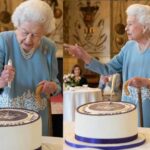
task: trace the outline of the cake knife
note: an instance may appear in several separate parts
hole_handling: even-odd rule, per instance
[[[110,93],[110,105],[112,101],[112,97],[114,93],[115,84],[117,75],[115,73],[112,77],[111,92]]]
[[[8,61],[8,65],[11,66],[12,66],[12,60],[10,58]],[[8,82],[8,87],[11,88],[11,82]]]

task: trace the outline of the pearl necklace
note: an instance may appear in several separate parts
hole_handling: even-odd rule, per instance
[[[32,49],[28,52],[25,52],[20,46],[21,53],[22,55],[26,60],[31,58],[32,57],[35,50],[36,49]]]
[[[144,45],[139,45],[140,51],[143,52],[147,50],[149,47],[150,49],[150,41],[149,41]]]

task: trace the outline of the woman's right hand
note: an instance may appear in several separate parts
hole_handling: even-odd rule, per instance
[[[15,75],[15,71],[14,67],[9,65],[5,65],[4,68],[5,69],[1,72],[0,81],[0,88],[2,88],[8,85],[8,83],[13,81]]]
[[[69,52],[69,54],[77,58],[82,60],[87,64],[89,64],[92,58],[84,49],[76,44],[75,45],[65,44],[64,45],[65,50]]]

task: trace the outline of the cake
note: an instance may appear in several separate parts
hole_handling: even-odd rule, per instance
[[[130,103],[122,102],[113,102],[105,101],[103,102],[96,102],[88,103],[78,107],[75,114],[75,132],[73,137],[72,138],[70,137],[66,139],[66,143],[71,146],[78,148],[84,148],[88,147],[92,148],[113,149],[120,149],[129,148],[141,145],[145,142],[145,136],[138,133],[137,121],[138,123],[137,116],[137,111],[136,106]]]
[[[135,105],[132,104],[119,102],[120,103],[115,102],[109,103],[111,102],[95,102],[97,103],[92,103],[84,105],[78,108],[76,112],[75,129],[76,138],[82,137],[91,138],[104,139],[108,144],[107,140],[114,139],[113,141],[115,142],[115,139],[122,138],[136,137],[132,139],[138,138],[137,137],[138,130],[137,125],[137,114]]]
[[[5,108],[1,108],[0,111],[0,149],[5,150],[41,150],[42,140],[41,123],[41,119],[38,113],[34,112],[30,110],[22,109]]]

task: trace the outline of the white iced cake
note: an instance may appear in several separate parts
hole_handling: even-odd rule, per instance
[[[137,121],[137,111],[135,105],[129,103],[121,102],[93,102],[81,106],[77,108],[75,116],[75,136],[76,140],[87,141],[93,139],[98,141],[98,144],[100,140],[104,143],[116,143],[120,142],[120,143],[124,142],[128,142],[136,139],[138,134]]]
[[[29,110],[21,109],[5,108],[1,108],[0,111],[0,149],[5,150],[39,150],[41,149],[42,141],[42,136],[41,119],[38,113]]]

